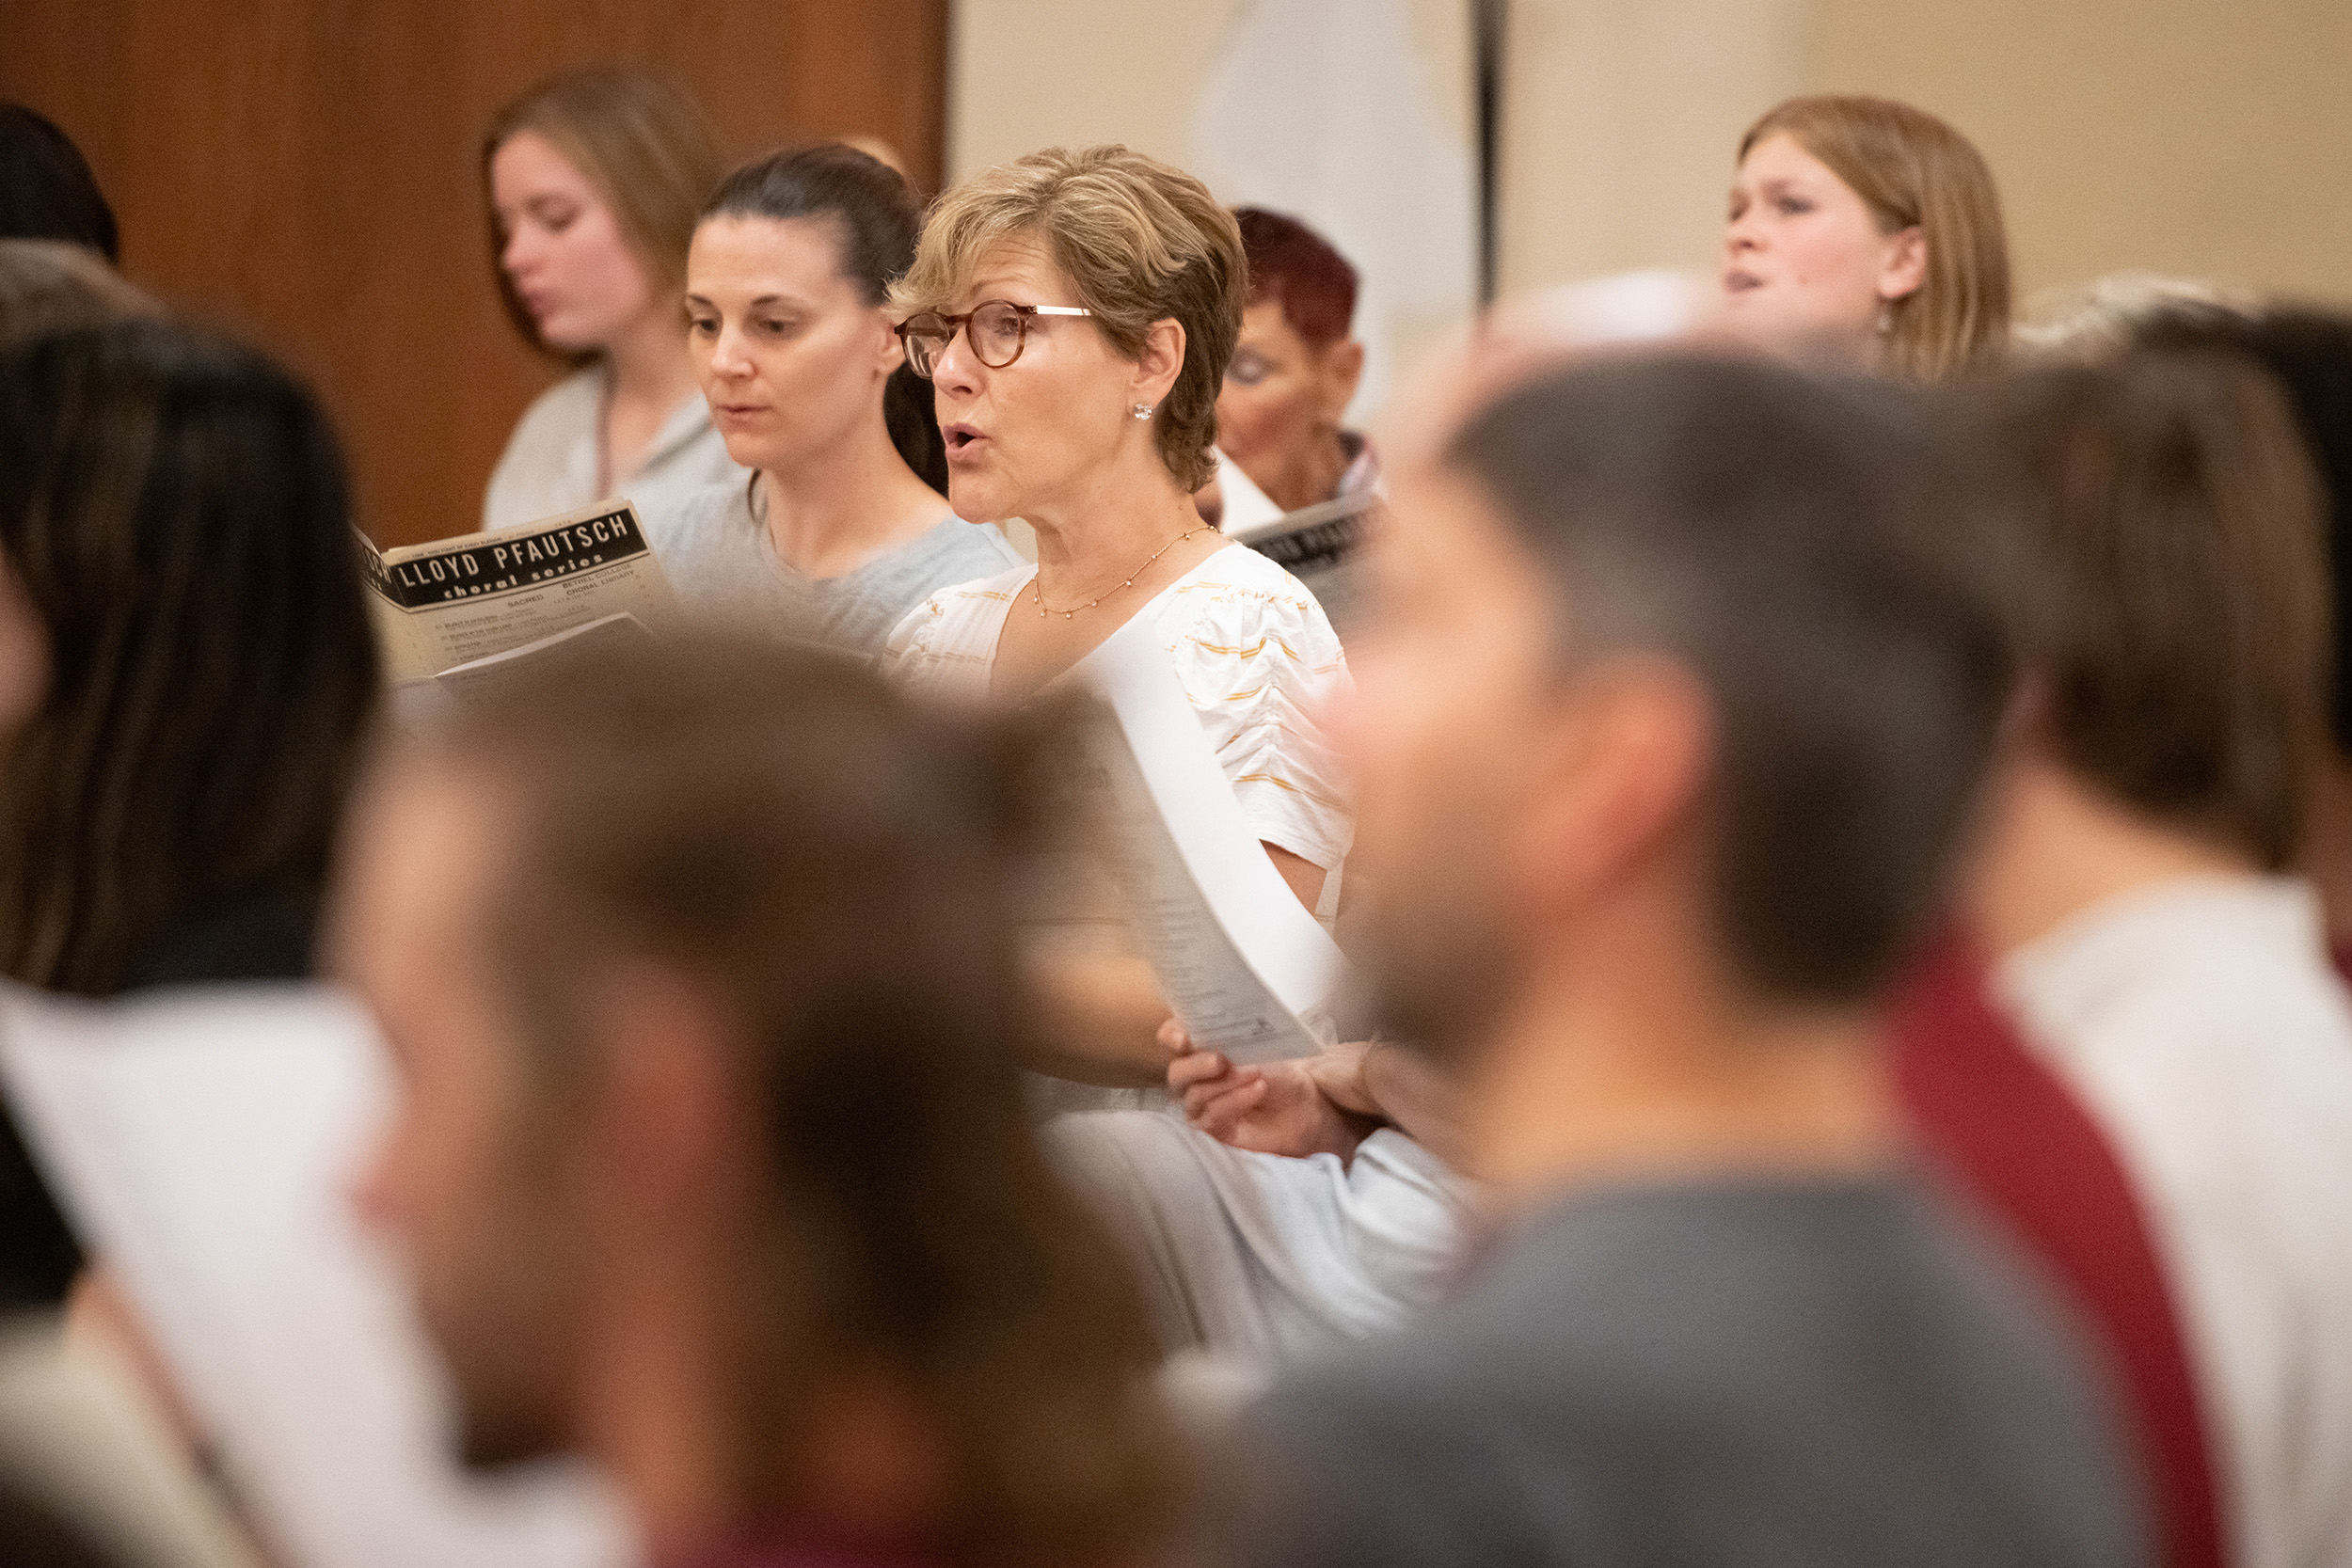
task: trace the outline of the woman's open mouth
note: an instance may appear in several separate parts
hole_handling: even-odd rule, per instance
[[[969,424],[956,423],[942,427],[942,435],[947,456],[952,461],[961,456],[969,456],[986,438],[982,434]]]

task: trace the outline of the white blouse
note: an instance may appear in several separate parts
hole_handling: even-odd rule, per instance
[[[2352,1535],[2352,1008],[2327,959],[2319,902],[2307,882],[2280,878],[2185,878],[2099,903],[2005,958],[1995,975],[2031,1046],[2074,1089],[2111,1139],[2137,1191],[2169,1277],[2211,1425],[2213,1453],[2241,1568],[2309,1568],[2344,1561]]]
[[[1205,559],[1136,613],[1150,617],[1256,836],[1330,872],[1339,868],[1349,847],[1353,828],[1338,769],[1320,721],[1320,707],[1343,688],[1349,676],[1340,641],[1313,594],[1291,574],[1252,549],[1231,545]],[[1017,600],[1024,603],[1037,568],[1027,565],[935,594],[902,619],[889,641],[888,662],[913,689],[959,697],[985,697],[1001,631]]]

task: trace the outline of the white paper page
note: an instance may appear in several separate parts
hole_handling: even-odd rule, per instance
[[[1230,537],[1239,537],[1243,531],[1278,521],[1283,511],[1220,449],[1212,449],[1217,467],[1216,478],[1223,508],[1218,519],[1219,530]]]
[[[202,988],[107,1006],[57,999],[11,986],[0,989],[0,1069],[38,1156],[84,1235],[115,1270],[186,1398],[216,1440],[230,1479],[288,1568],[622,1568],[636,1552],[614,1501],[582,1466],[550,1464],[494,1480],[468,1476],[453,1457],[440,1377],[396,1272],[359,1228],[347,1194],[389,1099],[389,1076],[372,1025],[358,1006],[327,987],[288,984]]]
[[[1148,617],[1136,616],[1076,666],[1073,673],[1108,704],[1118,729],[1097,747],[1107,780],[1112,838],[1136,906],[1134,916],[1169,1006],[1196,1043],[1244,1063],[1311,1055],[1338,1037],[1333,1006],[1345,981],[1345,961],[1335,942],[1291,892],[1249,827]]]
[[[532,642],[444,670],[433,679],[441,689],[461,700],[485,697],[530,668],[530,660],[560,648],[574,656],[603,649],[642,648],[651,642],[652,635],[635,615],[622,610],[539,639]]]

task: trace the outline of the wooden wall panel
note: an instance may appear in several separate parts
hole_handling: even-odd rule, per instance
[[[121,222],[125,274],[184,309],[260,341],[310,379],[336,416],[354,458],[363,526],[386,544],[430,539],[474,526],[487,473],[523,405],[558,372],[516,340],[493,288],[477,166],[481,132],[496,107],[548,71],[586,62],[633,62],[669,73],[701,99],[731,157],[847,133],[878,136],[899,148],[927,193],[942,177],[947,0],[0,0],[0,95],[27,103],[62,125],[87,155]]]

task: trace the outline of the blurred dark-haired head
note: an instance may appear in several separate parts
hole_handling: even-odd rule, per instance
[[[1101,1233],[1043,1162],[1016,1070],[1030,1022],[1009,912],[1009,863],[1045,758],[1012,729],[923,713],[853,660],[738,638],[699,636],[548,670],[389,756],[357,815],[335,944],[404,1066],[405,1105],[365,1189],[373,1215],[403,1240],[425,1319],[451,1363],[477,1463],[609,1438],[644,1351],[716,1358],[697,1416],[733,1517],[836,1526],[839,1443],[856,1433],[891,1516],[853,1523],[968,1560],[1118,1560],[1156,1520],[1166,1482],[1136,1386],[1152,1354],[1140,1307]],[[685,1299],[682,1321],[644,1315]]]
[[[130,1568],[140,1559],[122,1553],[118,1543],[82,1515],[85,1510],[79,1509],[38,1469],[11,1457],[8,1466],[0,1472],[0,1568]]]
[[[705,271],[742,272],[749,262],[775,286],[767,308],[771,334],[790,356],[791,390],[806,403],[840,404],[844,416],[862,411],[871,369],[860,356],[822,353],[842,332],[865,325],[888,325],[888,288],[912,263],[922,225],[922,202],[901,174],[869,153],[843,143],[775,152],[739,167],[723,181],[703,210],[696,238]],[[900,361],[881,372],[883,419],[894,445],[912,470],[944,497],[948,472],[930,386],[904,365],[894,337],[881,352]],[[723,309],[709,279],[699,295],[690,287],[689,316],[699,364],[705,366]],[[807,409],[782,422],[794,442],[824,451],[836,437],[820,412]],[[789,465],[772,442],[731,434],[729,454],[745,467],[774,468]],[[826,279],[875,318],[872,324],[854,323],[827,297]]]
[[[2149,349],[2221,350],[2246,356],[2266,370],[2281,388],[2317,475],[2325,515],[2334,626],[2330,709],[2334,744],[2339,752],[2352,752],[2352,641],[2341,630],[2352,618],[2352,314],[2317,306],[2281,305],[2265,308],[2160,309],[2135,325],[2134,341]]]
[[[1547,939],[1643,875],[1686,888],[1712,965],[1736,993],[1785,1007],[1850,1007],[1871,997],[1923,931],[1975,806],[2013,679],[2017,623],[2014,523],[1968,448],[1900,388],[1821,380],[1759,362],[1677,353],[1593,359],[1541,375],[1474,412],[1437,460],[1399,477],[1391,532],[1375,554],[1383,611],[1350,649],[1359,800],[1358,852],[1370,889],[1372,946],[1409,1032],[1455,1047],[1474,1042],[1515,994]]]
[[[98,325],[128,317],[161,315],[161,308],[151,297],[126,281],[94,251],[84,245],[55,240],[0,239],[0,347],[52,331]]]
[[[1975,409],[2031,485],[2049,610],[2031,658],[2040,692],[2038,738],[2081,782],[2138,812],[2267,869],[2284,869],[2297,854],[2327,707],[2330,611],[2318,488],[2284,399],[2251,358],[2211,350],[2129,352],[2099,363],[2035,365],[1975,389]]]
[[[57,240],[86,246],[114,261],[119,259],[117,219],[77,147],[55,123],[24,104],[0,101],[0,238]]]
[[[377,686],[376,652],[354,556],[346,471],[333,433],[310,394],[268,360],[230,341],[160,321],[134,321],[37,338],[0,355],[0,550],[14,625],[24,628],[41,667],[36,689],[18,693],[0,741],[0,971],[21,982],[99,995],[132,985],[180,935],[210,916],[252,902],[313,901]]]

